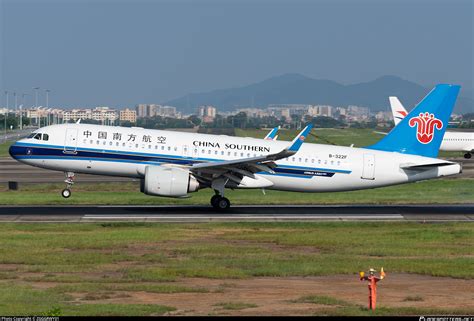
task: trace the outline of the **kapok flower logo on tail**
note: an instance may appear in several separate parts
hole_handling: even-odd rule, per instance
[[[434,129],[441,130],[443,127],[443,122],[435,117],[434,114],[430,114],[427,112],[423,113],[420,113],[419,116],[414,117],[409,120],[409,127],[413,127],[417,126],[417,140],[423,144],[427,144],[431,142],[434,136]]]

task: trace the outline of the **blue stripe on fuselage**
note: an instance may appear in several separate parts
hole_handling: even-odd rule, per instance
[[[13,157],[17,159],[57,159],[70,160],[75,159],[99,161],[139,163],[154,164],[169,163],[181,165],[193,165],[191,164],[213,161],[223,161],[220,159],[196,158],[172,155],[131,152],[102,149],[82,148],[77,148],[75,152],[71,153],[72,147],[66,154],[62,146],[18,142],[10,147],[10,151]],[[352,171],[320,168],[305,167],[286,165],[278,165],[274,170],[275,174],[285,176],[308,178],[315,176],[331,177],[336,173],[341,173],[350,174]]]

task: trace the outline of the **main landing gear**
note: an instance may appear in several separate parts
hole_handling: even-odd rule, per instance
[[[472,154],[468,152],[469,153],[466,153],[464,154],[464,158],[469,159],[471,158]]]
[[[64,182],[66,183],[66,188],[62,190],[61,194],[63,198],[68,198],[70,197],[72,193],[70,189],[74,183],[75,174],[72,172],[65,172],[66,178]]]
[[[225,186],[228,180],[228,179],[223,178],[219,178],[212,181],[211,189],[212,188],[213,188],[216,194],[212,197],[210,202],[213,207],[214,208],[220,210],[225,210],[229,208],[230,206],[230,201],[226,198],[224,196]]]
[[[224,210],[229,208],[230,206],[230,202],[228,199],[217,194],[212,197],[210,202],[213,207],[220,210]]]

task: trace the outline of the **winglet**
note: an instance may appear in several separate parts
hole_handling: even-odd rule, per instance
[[[265,136],[264,140],[265,139],[266,140],[276,140],[278,131],[280,128],[280,126],[278,126],[274,128]]]
[[[287,149],[288,151],[296,153],[299,149],[303,143],[307,136],[310,132],[312,130],[313,124],[308,124],[293,140],[291,146]]]

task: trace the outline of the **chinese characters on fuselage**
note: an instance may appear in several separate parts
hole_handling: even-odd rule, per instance
[[[122,133],[115,132],[110,134],[105,131],[97,131],[97,139],[106,139],[111,136],[113,141],[122,141],[122,137],[124,137],[124,140],[128,142],[139,142],[150,143],[155,142],[161,144],[166,144],[166,137],[162,136],[154,137],[151,135],[142,135],[130,134],[122,135]],[[85,130],[82,135],[87,138],[91,138],[96,135],[89,130]]]

